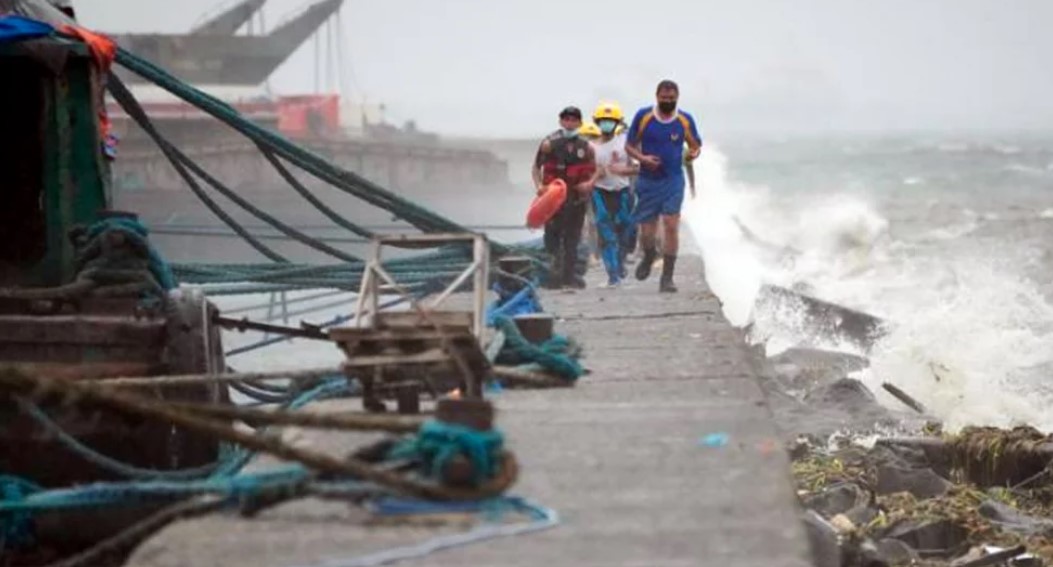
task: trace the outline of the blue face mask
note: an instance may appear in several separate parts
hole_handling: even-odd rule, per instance
[[[597,124],[603,134],[608,135],[612,133],[616,130],[617,126],[617,122],[612,120],[600,120]]]
[[[571,138],[576,137],[578,133],[577,129],[573,129],[561,128],[562,133],[565,138]]]

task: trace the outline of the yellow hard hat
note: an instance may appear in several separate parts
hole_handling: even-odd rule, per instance
[[[617,121],[622,121],[624,118],[624,114],[619,104],[612,102],[601,102],[596,108],[593,114],[593,120],[598,121],[602,119],[611,119]]]
[[[580,136],[588,138],[595,137],[600,137],[602,133],[599,128],[596,124],[591,122],[584,123],[579,129],[578,133]]]

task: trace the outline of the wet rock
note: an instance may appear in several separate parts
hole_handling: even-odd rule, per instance
[[[880,495],[891,494],[901,492],[908,492],[920,499],[927,499],[946,494],[952,487],[951,483],[938,475],[930,469],[909,469],[888,465],[877,468],[877,481],[876,492]]]
[[[876,544],[871,539],[851,537],[843,544],[841,567],[891,567],[892,564],[884,557]]]
[[[962,527],[948,520],[940,520],[930,521],[905,521],[893,527],[885,534],[886,538],[898,540],[906,544],[926,557],[952,557],[960,553],[968,537],[968,532]]]
[[[1053,535],[1053,520],[1031,516],[1020,511],[1008,505],[999,502],[988,500],[981,504],[977,512],[985,518],[1000,525],[1003,529],[1025,535],[1036,535],[1040,534]]]
[[[884,446],[878,446],[871,450],[867,458],[876,465],[885,465],[889,464],[909,468],[930,468],[931,464],[924,450],[918,448],[905,445],[888,445]]]
[[[891,567],[896,564],[892,562],[882,553],[880,548],[871,540],[866,540],[859,546],[859,559],[856,564],[860,567]]]
[[[1009,567],[1042,567],[1046,564],[1041,558],[1035,555],[1027,554],[1017,558],[1015,558],[1009,562]]]
[[[1015,548],[1004,548],[992,546],[978,546],[972,548],[964,555],[951,562],[951,567],[995,566],[1020,567],[1042,567],[1043,563],[1041,558],[1025,552],[1026,547],[1022,546]]]
[[[839,545],[839,538],[837,530],[828,522],[814,511],[808,510],[802,516],[813,557],[815,567],[841,567],[841,551]]]
[[[805,397],[805,402],[816,405],[825,406],[834,406],[846,409],[854,409],[858,408],[867,409],[880,408],[872,392],[864,385],[860,381],[848,378],[843,378],[815,389]]]
[[[864,505],[857,506],[844,513],[844,516],[851,520],[854,524],[864,526],[868,524],[878,517],[879,513],[877,509],[864,504]]]
[[[895,539],[882,539],[877,544],[877,549],[883,559],[891,565],[910,565],[914,564],[920,560],[918,553],[913,549],[903,542]]]
[[[770,359],[776,374],[784,384],[793,389],[803,391],[812,390],[818,386],[834,382],[853,372],[866,368],[870,364],[866,358],[845,353],[805,348],[792,348]]]
[[[868,502],[869,496],[867,492],[856,484],[844,482],[832,485],[828,487],[820,493],[806,500],[803,504],[808,508],[816,511],[827,519],[839,514],[843,514],[859,506],[864,505]]]
[[[900,446],[879,446],[870,451],[867,458],[874,468],[876,475],[875,492],[880,495],[907,492],[920,499],[925,499],[946,494],[953,484],[928,467],[928,460],[924,452],[919,449]]]

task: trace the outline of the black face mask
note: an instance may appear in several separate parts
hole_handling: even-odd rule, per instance
[[[676,110],[677,102],[658,102],[658,108],[662,113],[666,114],[670,114]]]

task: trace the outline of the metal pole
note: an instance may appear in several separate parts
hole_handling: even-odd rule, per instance
[[[482,345],[484,326],[484,315],[488,280],[489,262],[489,247],[486,237],[480,234],[476,236],[474,243],[474,258],[476,265],[474,288],[474,297],[475,301],[473,317],[475,326],[473,332]]]

